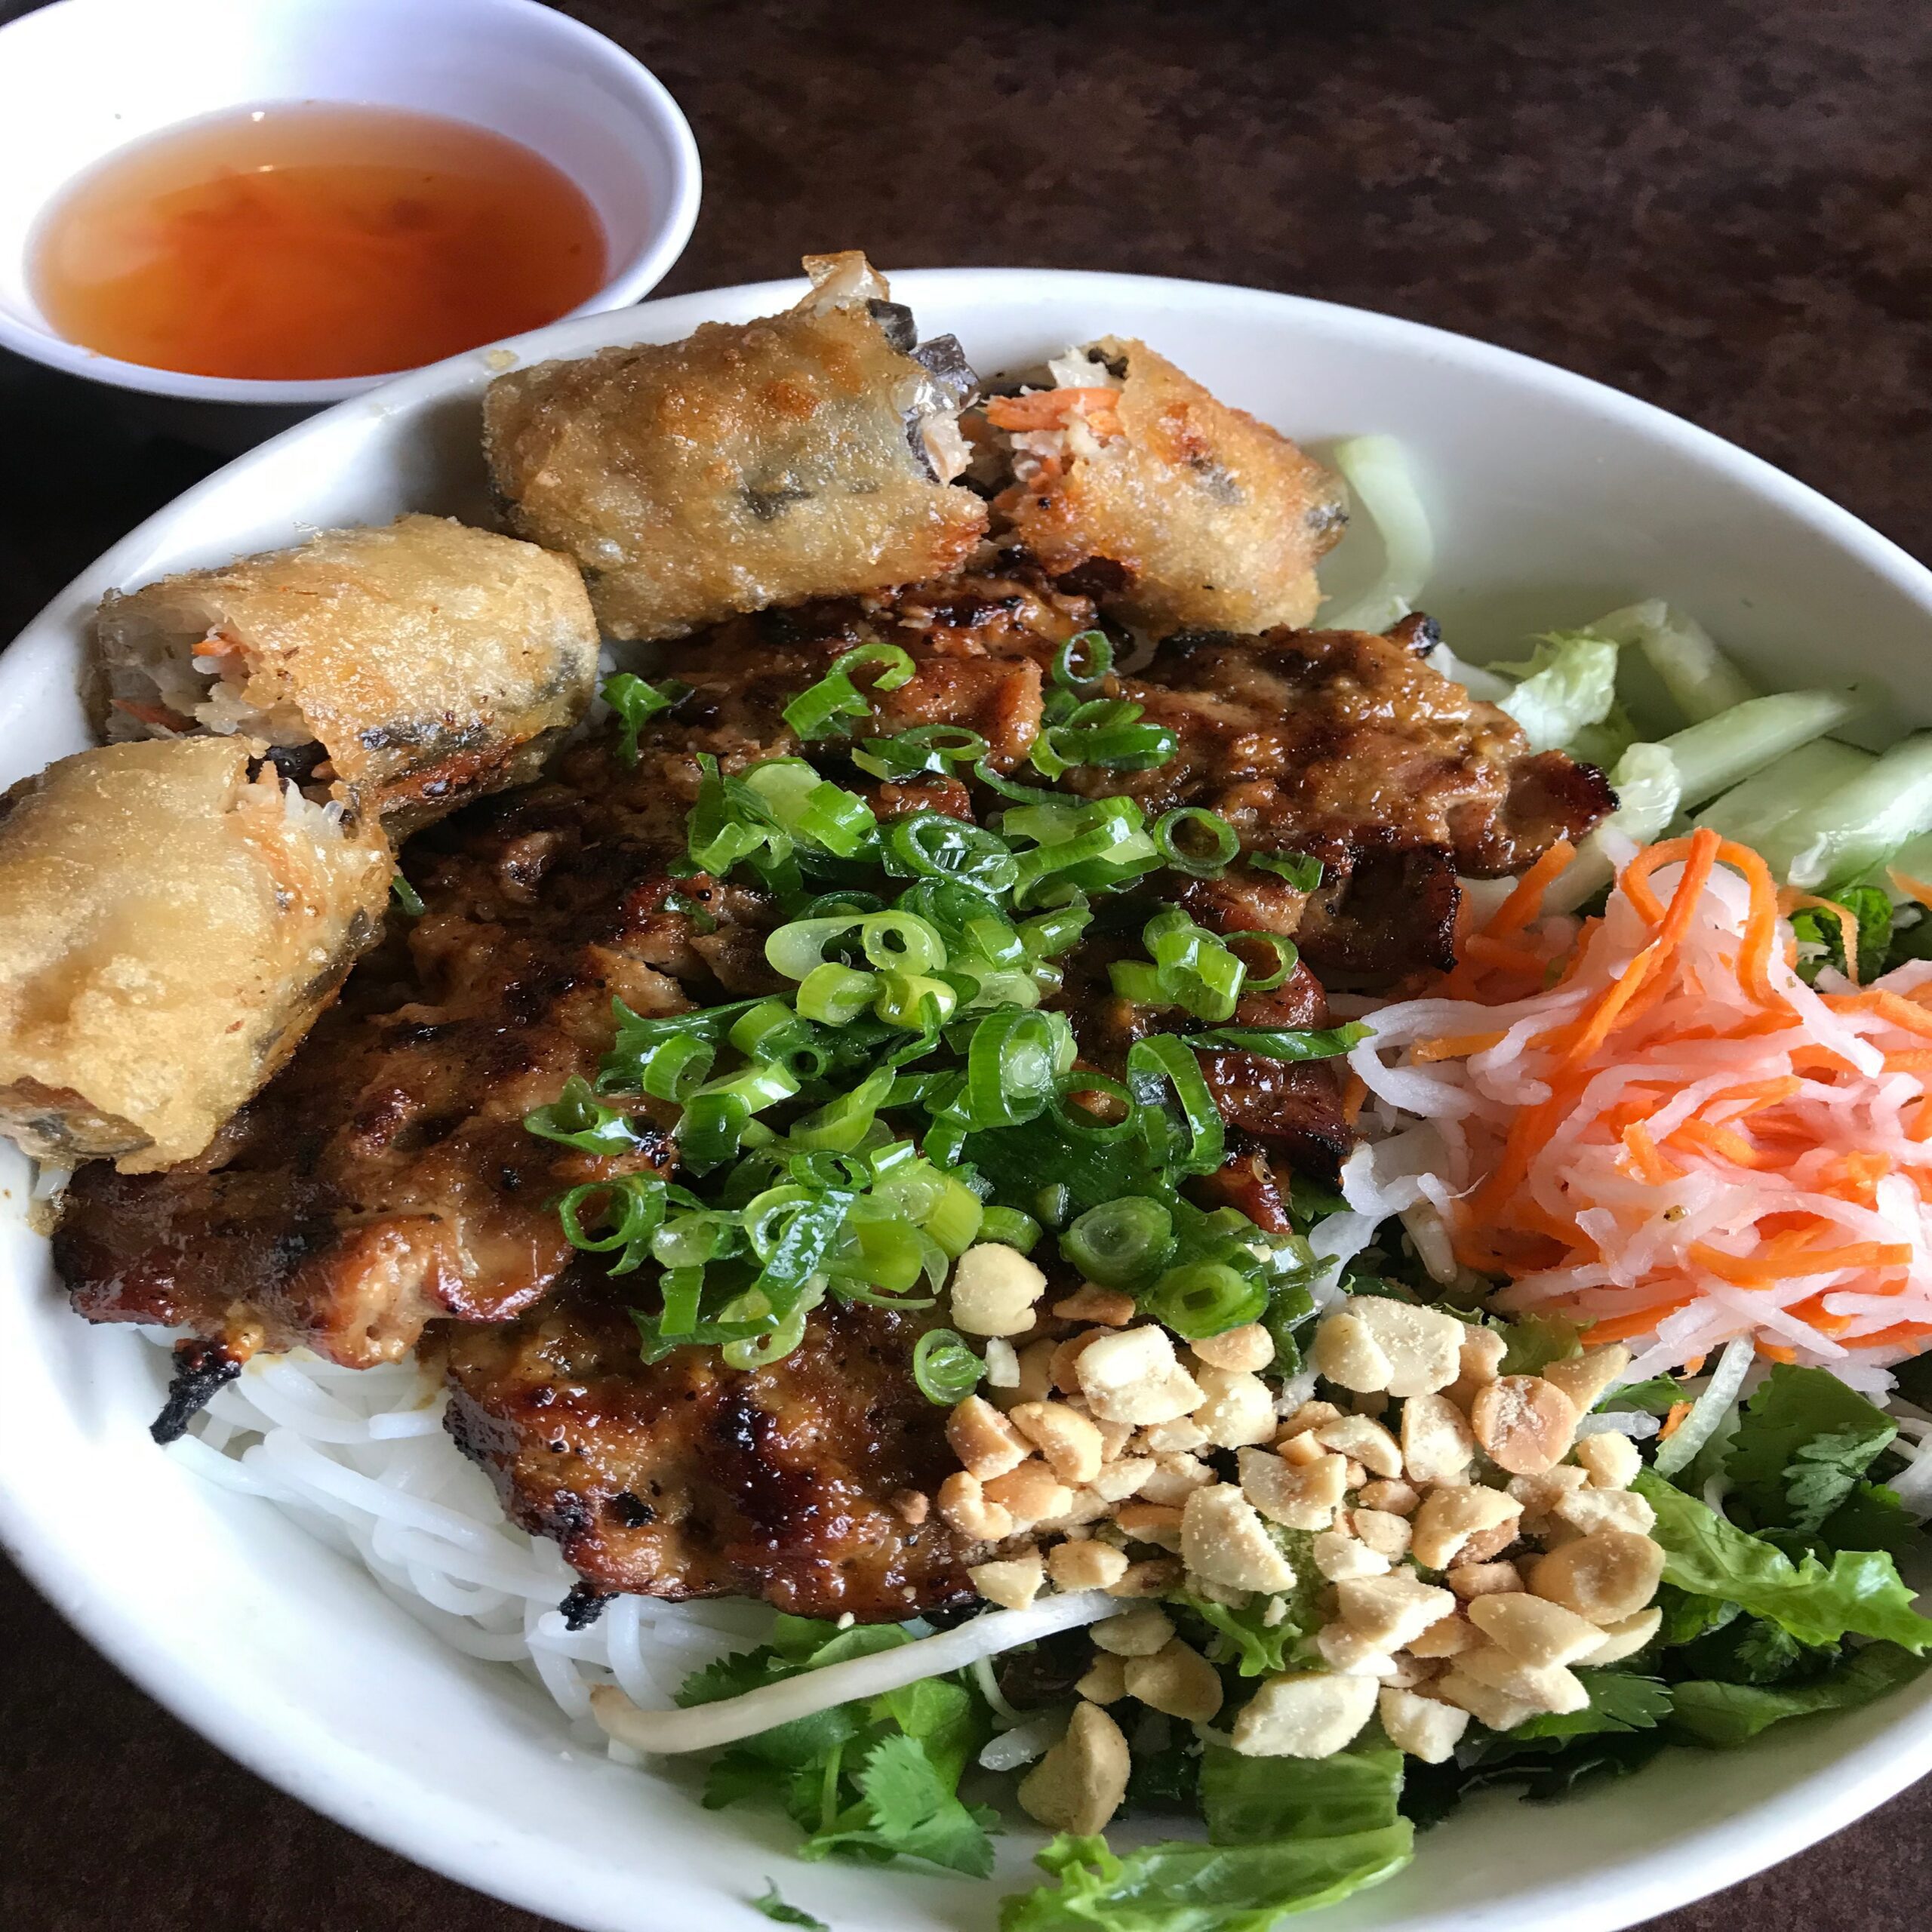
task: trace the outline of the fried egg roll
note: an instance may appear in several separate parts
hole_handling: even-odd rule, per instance
[[[619,639],[666,639],[732,615],[814,598],[866,593],[947,574],[959,566],[986,526],[984,504],[952,481],[969,460],[956,420],[975,381],[952,337],[918,343],[911,317],[860,254],[807,258],[814,290],[792,311],[743,325],[706,324],[680,343],[617,348],[504,374],[491,383],[485,402],[486,454],[514,528],[527,537],[574,556],[589,576],[592,601],[605,629]]]
[[[474,796],[528,780],[590,703],[598,639],[580,574],[569,560],[523,542],[429,515],[407,515],[388,527],[322,532],[298,548],[245,558],[219,569],[184,572],[103,602],[91,693],[98,728],[109,740],[211,731],[265,740],[278,766],[318,795],[384,818],[398,838]]]
[[[195,1156],[288,1056],[381,928],[394,861],[374,820],[346,832],[340,810],[315,804],[256,755],[262,748],[230,736],[131,743],[91,749],[63,759],[0,796],[0,1129],[34,1156],[65,1163],[106,1155],[126,1173],[152,1171]]]
[[[995,500],[1008,532],[1056,578],[1078,571],[1111,614],[1157,636],[1193,629],[1248,633],[1309,623],[1319,601],[1315,565],[1342,534],[1346,505],[1340,481],[1270,426],[1223,403],[1144,343],[1109,337],[1066,353],[1048,365],[1048,386],[990,400],[984,413],[1012,482]]]

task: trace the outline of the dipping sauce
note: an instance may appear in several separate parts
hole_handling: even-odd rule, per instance
[[[29,286],[46,321],[67,340],[124,361],[193,374],[262,380],[310,380],[399,371],[553,321],[594,294],[607,278],[605,235],[594,208],[570,178],[528,146],[469,123],[395,108],[296,103],[214,115],[131,143],[64,189],[42,217],[29,254]]]

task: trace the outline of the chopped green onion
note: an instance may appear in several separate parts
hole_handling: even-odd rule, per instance
[[[1154,1035],[1136,1041],[1128,1051],[1127,1079],[1137,1110],[1135,1121],[1155,1161],[1180,1174],[1211,1174],[1221,1166],[1226,1145],[1224,1124],[1194,1055],[1183,1041],[1171,1035]],[[1168,1094],[1171,1089],[1180,1114],[1178,1124],[1168,1109]]]
[[[666,1211],[667,1189],[663,1180],[654,1174],[638,1174],[569,1189],[556,1205],[565,1237],[574,1247],[590,1253],[617,1253],[619,1257],[608,1271],[614,1275],[633,1272],[646,1258]],[[583,1221],[586,1211],[608,1231],[595,1236],[586,1233]]]
[[[1246,856],[1249,865],[1280,875],[1295,889],[1303,893],[1312,893],[1321,885],[1324,872],[1321,861],[1309,855],[1291,851],[1265,852],[1250,851]]]
[[[1068,803],[1061,795],[1037,787],[1031,787],[1017,783],[995,771],[983,758],[974,764],[974,776],[982,783],[1001,797],[1014,802],[1029,805],[1051,804],[1058,806]]]
[[[1220,814],[1202,808],[1186,807],[1164,813],[1151,827],[1151,835],[1165,861],[1174,869],[1195,876],[1209,877],[1217,875],[1238,856],[1240,848],[1239,837],[1231,824]],[[1211,844],[1204,846],[1191,836],[1183,843],[1183,835],[1195,826]]]
[[[1368,1036],[1370,1029],[1359,1023],[1352,1023],[1339,1028],[1322,1030],[1232,1029],[1211,1029],[1188,1036],[1186,1044],[1194,1048],[1237,1051],[1291,1063],[1299,1063],[1334,1057],[1346,1053]]]
[[[974,1129],[1015,1125],[1039,1116],[1054,1097],[1062,1041],[1053,1015],[1006,1008],[997,1011],[978,1025],[968,1050],[964,1112]]]
[[[796,998],[797,1011],[805,1019],[838,1027],[844,1027],[870,1006],[878,990],[875,974],[828,961],[813,968],[801,982]]]
[[[823,963],[823,947],[835,939],[859,929],[867,915],[849,914],[793,921],[778,928],[768,937],[764,950],[768,963],[786,978],[801,982]]]
[[[426,911],[425,903],[406,878],[398,872],[392,878],[391,892],[399,909],[407,916],[413,919],[423,916]]]
[[[1011,890],[1017,877],[1018,860],[1004,841],[989,831],[936,812],[921,812],[896,821],[886,834],[885,866],[889,873],[924,878],[958,880],[992,896]]]
[[[1271,976],[1257,977],[1252,965],[1247,965],[1246,989],[1257,992],[1272,990],[1283,984],[1296,968],[1299,960],[1298,948],[1291,941],[1275,934],[1256,931],[1243,931],[1225,934],[1223,943],[1232,950],[1238,942],[1252,942],[1268,947],[1274,954],[1277,964]]]
[[[863,666],[877,664],[884,667],[873,682],[873,691],[886,693],[904,685],[915,674],[915,663],[908,653],[897,645],[875,643],[849,650],[835,660],[827,674],[801,694],[784,708],[782,715],[786,724],[801,740],[816,738],[838,727],[838,719],[870,716],[873,708],[867,696],[855,685],[849,673]]]
[[[1218,1021],[1232,1018],[1247,977],[1247,964],[1222,940],[1198,925],[1177,907],[1156,914],[1144,927],[1143,937],[1154,962],[1116,961],[1109,966],[1110,983],[1121,996],[1144,1005],[1180,1005],[1198,1018]],[[1269,984],[1278,984],[1284,973]]]
[[[980,1236],[986,1211],[977,1195],[958,1180],[948,1177],[939,1198],[922,1220],[922,1228],[950,1257],[957,1257]]]
[[[1054,685],[1064,688],[1076,688],[1098,683],[1112,672],[1115,652],[1112,641],[1102,631],[1091,629],[1077,634],[1062,645],[1053,659],[1051,675]]]
[[[867,958],[874,967],[915,974],[931,973],[945,964],[947,952],[942,936],[931,924],[915,915],[894,910],[866,915],[860,923],[860,941]]]
[[[625,764],[635,766],[639,758],[639,731],[651,718],[672,707],[689,693],[690,688],[675,678],[657,687],[629,672],[618,672],[604,680],[600,691],[604,700],[617,715],[620,725],[618,755]]]
[[[958,1006],[958,995],[951,986],[931,976],[896,971],[881,972],[872,1010],[876,1017],[890,1026],[909,1030],[931,1029],[944,1023]]]
[[[789,1144],[808,1151],[826,1150],[848,1154],[860,1146],[874,1124],[878,1111],[891,1093],[894,1078],[891,1068],[882,1068],[869,1075],[858,1087],[829,1102],[794,1124],[786,1137]]]
[[[1172,1214],[1158,1201],[1137,1196],[1125,1196],[1087,1211],[1065,1229],[1060,1237],[1061,1254],[1088,1279],[1105,1287],[1121,1288],[1150,1281],[1166,1266],[1176,1247]]]
[[[1064,1224],[1072,1202],[1072,1191],[1064,1183],[1050,1183],[1041,1187],[1034,1198],[1035,1210],[1040,1220],[1047,1226],[1058,1227]]]
[[[527,1131],[542,1138],[592,1155],[618,1155],[633,1152],[645,1140],[624,1113],[600,1104],[589,1083],[580,1076],[571,1077],[556,1103],[525,1114],[522,1123]]]
[[[961,726],[930,724],[913,728],[895,734],[867,739],[851,752],[851,761],[876,777],[891,780],[925,773],[944,773],[949,764],[985,758],[990,748],[981,734]]]
[[[1064,1129],[1084,1140],[1101,1143],[1118,1141],[1134,1137],[1139,1131],[1134,1117],[1134,1096],[1125,1084],[1091,1069],[1081,1069],[1069,1075],[1062,1085],[1056,1102],[1056,1117]],[[1097,1094],[1120,1103],[1121,1118],[1110,1122],[1087,1106],[1072,1101],[1077,1094]]]
[[[1244,1275],[1225,1263],[1206,1261],[1168,1269],[1140,1299],[1142,1307],[1177,1334],[1188,1340],[1204,1339],[1257,1320],[1267,1307],[1269,1297],[1265,1283]]]
[[[860,855],[877,833],[877,822],[869,807],[857,795],[820,777],[813,767],[801,758],[765,761],[748,769],[741,781],[766,804],[786,831],[838,857],[848,860]]]
[[[951,1407],[964,1399],[977,1384],[985,1373],[985,1364],[953,1331],[937,1327],[923,1334],[915,1346],[912,1361],[913,1379],[922,1394],[934,1404]]]
[[[1149,769],[1168,761],[1179,749],[1179,735],[1168,726],[1141,721],[1144,707],[1125,700],[1097,700],[1078,706],[1063,723],[1051,724],[1041,731],[1031,754],[1034,766],[1050,778],[1076,764],[1128,771]]]
[[[1017,1210],[995,1205],[985,1208],[977,1239],[1013,1247],[1022,1254],[1029,1254],[1039,1239],[1043,1229],[1034,1218]]]
[[[673,1036],[648,1049],[636,1065],[632,1078],[641,1091],[654,1097],[682,1103],[709,1077],[717,1054],[715,1045],[700,1036],[688,1034]]]

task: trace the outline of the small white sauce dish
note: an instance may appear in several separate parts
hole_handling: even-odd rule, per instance
[[[605,284],[571,315],[608,311],[636,303],[657,285],[683,251],[698,211],[701,173],[694,140],[678,106],[651,72],[608,38],[532,0],[60,0],[0,29],[0,345],[54,368],[158,398],[255,408],[237,412],[263,423],[352,395],[391,379],[383,374],[309,380],[248,380],[186,374],[115,359],[60,337],[37,309],[29,285],[30,254],[37,220],[69,182],[120,147],[184,122],[229,110],[279,102],[331,102],[401,108],[465,121],[525,144],[561,170],[588,197],[606,231],[609,266]]]

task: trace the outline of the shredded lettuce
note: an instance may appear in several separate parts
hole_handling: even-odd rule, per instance
[[[1786,1718],[1861,1706],[1919,1675],[1931,1661],[1892,1644],[1879,1641],[1854,1652],[1823,1676],[1796,1684],[1767,1686],[1703,1680],[1685,1681],[1672,1687],[1672,1729],[1705,1746],[1729,1749],[1748,1743],[1769,1726]]]
[[[1284,1840],[1226,1847],[1184,1841],[1161,1841],[1118,1857],[1100,1838],[1056,1837],[1035,1859],[1057,1882],[1010,1897],[1002,1903],[999,1932],[1266,1932],[1278,1918],[1333,1903],[1395,1875],[1413,1856],[1413,1829],[1406,1820],[1379,1829],[1341,1837]]]
[[[1203,1754],[1200,1783],[1201,1800],[1211,1841],[1220,1845],[1259,1844],[1284,1838],[1337,1838],[1385,1829],[1396,1823],[1404,1776],[1402,1754],[1389,1748],[1345,1751],[1321,1760],[1245,1757],[1223,1746],[1210,1746]]]
[[[1775,1545],[1738,1527],[1654,1472],[1645,1469],[1632,1486],[1651,1504],[1657,1518],[1651,1534],[1665,1550],[1664,1580],[1682,1590],[1740,1606],[1745,1612],[1775,1623],[1803,1644],[1829,1644],[1850,1634],[1887,1639],[1917,1653],[1932,1644],[1932,1620],[1920,1616],[1890,1554],[1879,1551],[1841,1550],[1828,1565],[1808,1553],[1796,1563]]]
[[[1781,693],[1753,698],[1669,736],[1661,742],[1675,763],[1684,804],[1697,807],[1781,761],[1799,748],[1836,730],[1859,713],[1863,702],[1856,694],[1824,689]]]
[[[1538,1374],[1551,1363],[1575,1357],[1581,1352],[1581,1329],[1562,1317],[1528,1314],[1498,1326],[1506,1349],[1498,1373],[1510,1376]]]
[[[1806,817],[1826,797],[1872,764],[1872,755],[1827,737],[1799,747],[1771,766],[1722,793],[1697,814],[1694,824],[1716,829],[1721,835],[1761,851],[1780,829]]]
[[[1800,888],[1829,889],[1860,878],[1932,826],[1932,732],[1920,732],[1901,740],[1804,812],[1795,815],[1764,837],[1758,848],[1774,871]]]
[[[1434,566],[1433,536],[1402,445],[1387,435],[1362,435],[1337,442],[1330,452],[1331,460],[1349,485],[1357,504],[1379,533],[1385,550],[1381,576],[1369,590],[1351,601],[1321,617],[1323,628],[1382,632],[1414,610]]]
[[[1517,674],[1521,680],[1500,700],[1500,706],[1521,725],[1534,752],[1569,746],[1586,728],[1598,725],[1609,717],[1615,701],[1619,649],[1616,643],[1587,630],[1546,634],[1536,639],[1534,655],[1523,663],[1499,665],[1495,669]]]
[[[1658,599],[1649,599],[1609,614],[1595,622],[1590,629],[1620,644],[1637,645],[1657,673],[1670,697],[1687,720],[1694,723],[1711,718],[1755,697],[1755,691],[1694,618]]]
[[[1545,905],[1550,911],[1572,911],[1611,884],[1618,867],[1614,844],[1620,838],[1641,845],[1660,837],[1677,813],[1683,790],[1675,757],[1665,745],[1639,743],[1629,746],[1609,773],[1618,801],[1618,810],[1582,841],[1576,859],[1546,894]]]

